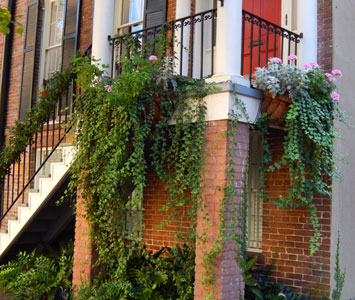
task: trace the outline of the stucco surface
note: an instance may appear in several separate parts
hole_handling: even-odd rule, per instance
[[[354,254],[355,244],[355,130],[341,124],[341,134],[344,135],[344,139],[337,139],[335,145],[338,153],[347,153],[348,165],[338,162],[337,164],[343,175],[342,183],[334,181],[332,209],[332,277],[334,276],[334,270],[336,247],[338,232],[340,233],[341,245],[340,256],[342,269],[346,269],[346,276],[342,299],[347,299],[355,297],[355,258]],[[343,72],[343,76],[338,82],[339,92],[342,98],[342,106],[353,118],[352,122],[354,125],[355,115],[355,58],[354,54],[355,42],[354,36],[355,20],[354,16],[355,8],[355,0],[333,0],[333,67],[339,69]],[[336,284],[332,278],[332,287]]]

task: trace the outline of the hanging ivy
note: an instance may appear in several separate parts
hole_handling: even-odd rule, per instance
[[[313,202],[314,195],[318,194],[331,196],[331,179],[341,177],[336,169],[334,158],[335,158],[334,142],[336,135],[334,124],[335,119],[346,123],[347,117],[340,109],[338,103],[340,97],[335,91],[337,77],[341,77],[341,71],[333,70],[332,74],[323,72],[316,63],[305,64],[301,69],[291,62],[298,58],[294,55],[289,55],[290,64],[282,66],[280,58],[272,58],[267,66],[263,68],[258,68],[255,74],[255,85],[267,93],[271,93],[273,98],[279,95],[289,95],[292,101],[282,119],[283,120],[285,136],[283,146],[283,153],[279,161],[272,161],[270,147],[266,145],[265,154],[266,172],[272,172],[284,166],[288,166],[290,182],[290,186],[285,195],[280,195],[279,199],[275,202],[278,206],[286,208],[307,207],[314,230],[314,234],[310,241],[311,256],[318,250],[320,237],[319,224],[316,207]],[[266,113],[259,121],[259,126],[266,134],[266,144],[268,135],[268,127],[270,123],[266,120],[270,117]]]

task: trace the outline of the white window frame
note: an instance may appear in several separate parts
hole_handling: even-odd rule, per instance
[[[115,13],[116,11],[115,18],[115,22],[114,27],[115,25],[114,31],[118,34],[122,34],[135,31],[133,27],[139,25],[143,26],[144,16],[145,0],[142,0],[142,18],[133,22],[123,23],[123,19],[124,7],[125,1],[133,1],[131,0],[116,0],[116,6]],[[130,9],[128,7],[128,14],[130,13]],[[128,18],[129,20],[129,15]]]
[[[40,90],[44,85],[44,80],[48,80],[50,78],[46,78],[47,72],[48,60],[47,56],[48,51],[59,48],[62,49],[63,44],[62,40],[60,44],[49,46],[50,24],[52,11],[51,10],[52,6],[52,2],[60,1],[62,0],[45,0],[44,5],[43,32],[41,43],[41,58],[40,67],[39,86]],[[62,51],[60,51],[60,55],[57,58],[58,66],[58,70],[60,70],[62,59]],[[65,23],[65,16],[64,14],[63,19]],[[63,24],[63,35],[64,33],[64,23]],[[65,8],[63,13],[65,14]]]

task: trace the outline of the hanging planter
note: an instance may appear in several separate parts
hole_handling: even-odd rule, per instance
[[[291,98],[287,94],[274,96],[273,98],[271,93],[266,93],[264,99],[263,104],[262,102],[261,112],[273,117],[278,121],[279,121],[288,110],[289,106],[292,102]]]
[[[259,123],[260,129],[264,131],[267,145],[268,126],[272,125],[282,127],[284,136],[283,153],[279,161],[272,161],[271,153],[264,158],[267,165],[266,172],[272,172],[286,165],[290,171],[288,177],[290,181],[289,189],[285,193],[281,193],[276,201],[279,206],[287,208],[300,207],[308,207],[311,222],[314,229],[314,235],[310,240],[311,255],[315,253],[319,246],[319,239],[321,235],[317,213],[317,205],[312,201],[315,194],[330,196],[331,187],[326,178],[336,178],[340,176],[336,171],[334,159],[334,142],[335,136],[334,119],[346,122],[346,116],[340,109],[338,102],[340,97],[335,90],[337,80],[343,74],[338,70],[334,70],[330,73],[324,73],[317,63],[306,64],[301,67],[296,66],[297,55],[289,55],[287,64],[283,64],[280,58],[270,58],[268,63],[265,67],[256,69],[254,86],[265,92],[265,98],[261,110],[264,114]],[[274,118],[270,120],[269,116]]]

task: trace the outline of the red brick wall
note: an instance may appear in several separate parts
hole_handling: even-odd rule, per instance
[[[270,265],[275,257],[275,262],[271,276],[276,282],[295,287],[295,291],[299,292],[303,294],[311,292],[313,296],[323,296],[328,297],[330,292],[330,235],[331,213],[331,202],[328,197],[317,196],[313,199],[318,209],[318,214],[320,225],[320,230],[323,236],[320,240],[320,250],[312,257],[309,256],[309,241],[313,234],[312,226],[309,219],[309,213],[304,209],[301,208],[288,210],[274,206],[271,202],[275,200],[288,189],[290,183],[288,177],[288,168],[282,168],[266,176],[266,192],[272,201],[264,201],[263,212],[263,234],[262,249],[266,264]],[[279,130],[272,130],[270,138],[271,151],[273,152],[273,159],[279,159],[283,150],[283,133]]]
[[[143,220],[144,225],[143,232],[143,240],[146,244],[148,250],[158,250],[165,246],[174,247],[176,242],[177,243],[181,242],[181,240],[175,237],[174,233],[181,230],[186,233],[191,229],[191,219],[189,215],[190,206],[182,207],[179,213],[179,215],[185,219],[181,221],[181,227],[175,222],[170,225],[158,229],[157,226],[161,224],[161,222],[169,222],[169,212],[159,210],[166,204],[168,198],[168,194],[164,189],[164,184],[161,182],[156,174],[152,174],[148,176],[146,183],[147,185],[144,191],[143,208],[144,208],[143,215],[144,215]]]
[[[167,20],[168,22],[176,19],[176,0],[168,0],[167,15]]]
[[[9,97],[7,111],[7,115],[6,126],[13,126],[15,121],[18,119],[19,109],[19,104],[20,92],[22,73],[23,55],[24,43],[25,34],[20,35],[16,34],[14,36],[12,48],[11,59],[10,79],[9,88]],[[16,0],[16,6],[15,11],[16,15],[23,15],[19,21],[23,24],[24,28],[26,25],[27,3],[31,1],[27,0]]]
[[[81,2],[80,21],[79,26],[80,30],[79,35],[79,44],[78,44],[80,52],[83,53],[88,49],[92,42],[92,34],[93,12],[93,0],[82,0]]]
[[[325,70],[329,72],[332,68],[333,41],[332,34],[332,0],[318,0],[318,62],[321,67]]]
[[[81,197],[81,192],[77,192],[76,215],[75,232],[74,245],[73,268],[73,278],[72,282],[74,287],[75,288],[79,287],[84,281],[88,283],[92,273],[93,257],[93,252],[91,246],[91,239],[89,234],[90,228],[88,222],[84,217],[85,211],[84,205],[83,201]]]
[[[228,121],[210,121],[206,130],[207,148],[211,151],[207,159],[207,171],[205,177],[206,188],[204,190],[204,196],[206,207],[206,211],[209,215],[211,226],[207,229],[208,237],[205,245],[196,244],[196,251],[195,282],[195,299],[203,300],[211,290],[200,282],[205,270],[201,264],[203,255],[215,242],[218,233],[220,222],[220,202],[223,197],[223,192],[216,188],[225,186],[226,178],[226,168],[228,148],[230,145],[226,137],[220,138],[220,135],[228,129]],[[238,299],[240,290],[243,294],[244,287],[239,267],[237,266],[235,254],[236,246],[229,242],[227,242],[222,251],[215,261],[214,270],[216,274],[217,299],[232,300]],[[246,124],[239,124],[239,129],[237,137],[238,145],[236,150],[235,165],[234,167],[237,191],[237,201],[242,201],[243,176],[245,169],[249,146],[249,126]],[[202,235],[205,222],[202,220],[202,214],[198,212],[197,219],[197,233]],[[228,203],[225,216],[227,225],[231,219],[231,203]],[[215,148],[210,147],[215,144]],[[214,143],[219,140],[217,144]]]

